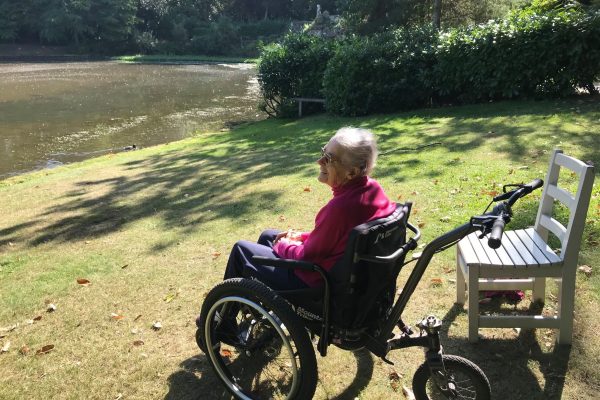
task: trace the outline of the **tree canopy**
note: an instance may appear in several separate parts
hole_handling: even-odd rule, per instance
[[[445,28],[485,22],[490,19],[499,18],[525,5],[541,9],[559,7],[598,7],[600,0],[359,0],[0,0],[0,42],[23,42],[71,46],[82,51],[93,52],[100,51],[116,53],[125,51],[146,52],[226,54],[236,51],[244,53],[245,40],[268,40],[283,33],[291,20],[309,21],[315,19],[317,6],[331,14],[342,15],[345,30],[362,34],[369,34],[396,28],[431,24],[435,4],[439,5],[439,24]]]

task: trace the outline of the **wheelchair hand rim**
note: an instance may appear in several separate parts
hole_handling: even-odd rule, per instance
[[[223,368],[221,359],[216,358],[221,356],[214,351],[215,342],[213,342],[211,325],[214,315],[219,307],[226,302],[237,302],[242,303],[252,308],[257,311],[270,322],[282,339],[287,337],[281,326],[286,326],[281,322],[276,320],[269,311],[265,310],[260,304],[242,297],[236,296],[228,296],[220,299],[214,303],[207,313],[204,329],[207,349],[214,349],[208,351],[209,356],[214,367],[221,379],[237,397],[246,400],[254,400],[244,393],[233,381]],[[290,340],[281,340],[285,345],[286,350],[292,363],[292,370],[293,380],[292,387],[286,399],[293,399],[299,388],[298,369],[295,354],[290,344]]]

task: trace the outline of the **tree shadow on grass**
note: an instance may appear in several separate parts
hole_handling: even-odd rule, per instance
[[[416,146],[438,141],[443,145],[435,147],[438,164],[425,166],[418,152],[395,156],[388,163],[382,155],[381,167],[376,170],[376,178],[389,178],[397,182],[409,179],[405,171],[418,171],[419,176],[436,177],[442,173],[440,167],[453,168],[453,164],[445,165],[458,156],[475,151],[490,140],[499,140],[497,149],[516,162],[525,163],[523,158],[540,149],[540,137],[547,138],[548,132],[541,136],[536,133],[538,118],[551,118],[553,111],[567,119],[578,118],[579,114],[571,109],[575,106],[590,111],[598,104],[597,99],[584,102],[506,102],[491,108],[482,105],[424,110],[418,112],[356,119],[320,117],[307,121],[285,120],[270,120],[226,133],[206,136],[196,147],[170,151],[125,163],[122,174],[106,179],[90,179],[76,183],[76,188],[62,196],[59,204],[47,207],[33,220],[4,228],[0,245],[17,240],[35,246],[48,242],[66,242],[92,239],[125,229],[136,221],[157,216],[165,229],[177,229],[181,235],[197,230],[199,225],[216,220],[236,222],[243,218],[251,218],[259,210],[281,211],[280,197],[283,191],[278,187],[256,190],[252,186],[274,177],[283,177],[293,174],[308,178],[316,175],[317,168],[315,164],[320,148],[339,127],[349,125],[362,126],[374,129],[379,134],[379,146],[382,151],[392,150],[405,145]],[[559,122],[550,125],[551,134],[566,142],[576,143],[582,152],[581,158],[600,164],[600,135],[564,131]],[[165,241],[161,248],[175,244]]]
[[[169,391],[165,397],[165,400],[183,400],[226,399],[233,398],[225,388],[223,384],[218,378],[209,364],[207,357],[203,355],[199,355],[185,360],[180,365],[180,369],[171,375],[168,379]],[[332,400],[340,400],[355,399],[360,393],[370,382],[373,373],[374,365],[373,360],[370,354],[367,350],[360,350],[352,353],[356,357],[357,367],[357,371],[355,377],[345,388],[341,393],[332,398]]]

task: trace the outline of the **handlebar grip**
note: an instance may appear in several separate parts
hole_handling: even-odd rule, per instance
[[[532,191],[537,189],[543,186],[543,180],[538,178],[529,183],[523,186],[526,188],[527,188],[527,194],[532,192]]]
[[[494,221],[488,242],[488,246],[493,249],[496,249],[500,247],[505,224],[504,220],[501,216]]]

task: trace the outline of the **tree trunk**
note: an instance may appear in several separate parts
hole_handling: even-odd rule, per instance
[[[432,22],[435,29],[440,30],[441,24],[441,0],[434,0],[433,3],[433,7]]]

